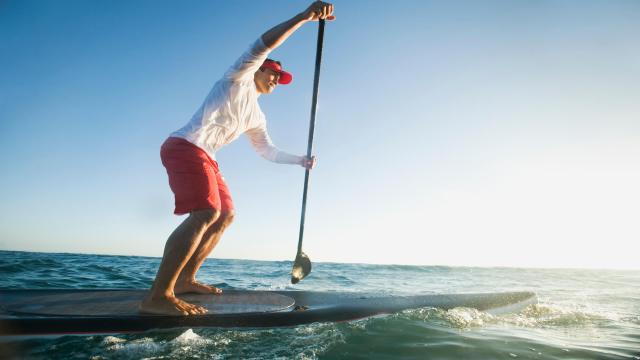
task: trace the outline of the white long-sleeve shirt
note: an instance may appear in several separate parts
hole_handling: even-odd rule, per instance
[[[287,153],[276,148],[273,144],[267,132],[265,114],[261,111],[258,101],[259,94],[254,83],[254,74],[266,59],[270,50],[260,37],[229,69],[220,80],[216,82],[201,106],[185,126],[174,132],[169,136],[182,138],[203,149],[213,160],[217,150],[235,140],[243,133],[247,135],[252,145],[261,156],[270,161],[281,163],[299,163],[301,157]]]

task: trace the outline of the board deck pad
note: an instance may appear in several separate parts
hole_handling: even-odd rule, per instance
[[[156,316],[152,314],[139,314],[138,307],[147,291],[134,290],[126,291],[118,290],[116,291],[86,292],[35,296],[18,303],[10,304],[5,308],[15,313],[46,315],[75,316],[128,316],[132,315],[149,316]],[[181,294],[180,298],[188,302],[208,308],[209,314],[228,314],[273,312],[286,310],[294,305],[295,301],[290,297],[275,293],[260,291],[252,292],[231,292],[220,295],[208,294]]]

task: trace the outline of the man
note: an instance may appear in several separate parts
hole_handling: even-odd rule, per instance
[[[215,152],[244,133],[249,137],[252,145],[261,156],[276,163],[298,164],[310,170],[315,164],[315,157],[297,156],[278,150],[272,143],[267,132],[265,117],[257,102],[259,95],[272,93],[277,84],[289,84],[293,75],[283,70],[280,63],[267,58],[267,54],[282,43],[304,23],[320,19],[333,20],[333,4],[316,1],[303,12],[265,32],[236,62],[215,85],[189,123],[169,137],[161,147],[161,158],[168,174],[170,187],[175,196],[175,214],[190,214],[171,234],[165,246],[163,258],[150,291],[138,308],[144,313],[175,315],[190,315],[206,313],[206,309],[179,299],[176,295],[189,292],[219,294],[223,293],[220,289],[196,281],[196,273],[218,242],[223,232],[233,219],[233,203],[228,189],[220,173],[215,157]]]

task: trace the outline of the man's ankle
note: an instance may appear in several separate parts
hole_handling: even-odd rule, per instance
[[[164,290],[156,291],[151,290],[147,296],[147,298],[154,300],[157,299],[170,299],[175,297],[175,295],[173,291]]]
[[[177,283],[184,283],[189,284],[196,283],[195,277],[179,277],[176,282]]]

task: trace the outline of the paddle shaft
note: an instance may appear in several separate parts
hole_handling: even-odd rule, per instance
[[[316,115],[320,70],[325,20],[321,18],[319,21],[315,67],[312,101],[309,132],[307,152],[307,157],[312,157],[313,141]],[[303,193],[300,226],[298,246],[297,253],[300,254],[302,250],[302,246],[304,231],[305,216],[306,210],[307,196],[310,170],[306,168],[305,175]]]

